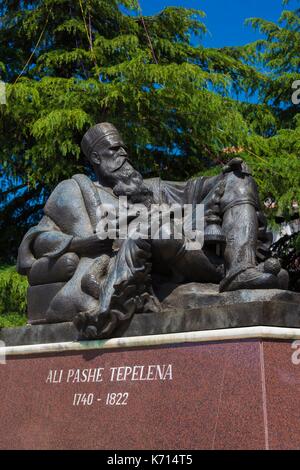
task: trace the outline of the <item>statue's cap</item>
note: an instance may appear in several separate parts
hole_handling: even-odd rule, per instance
[[[114,125],[110,123],[99,123],[89,129],[84,136],[81,143],[82,152],[83,151],[87,158],[89,158],[91,154],[94,150],[96,146],[101,149],[101,143],[104,147],[108,140],[114,137],[116,139],[122,143],[122,139],[118,131]]]

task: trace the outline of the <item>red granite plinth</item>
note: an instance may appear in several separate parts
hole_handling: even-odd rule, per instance
[[[292,341],[235,340],[210,343],[199,343],[118,350],[96,350],[80,352],[8,357],[6,365],[0,365],[0,449],[140,449],[190,450],[199,449],[300,449],[300,366],[292,363]]]

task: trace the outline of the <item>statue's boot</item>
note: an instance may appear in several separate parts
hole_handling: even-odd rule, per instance
[[[229,291],[233,291],[241,289],[270,289],[279,287],[279,282],[277,276],[271,273],[264,272],[257,267],[256,258],[256,253],[258,226],[258,222],[256,210],[253,204],[248,203],[243,203],[229,208],[225,212],[223,218],[223,229],[226,235],[227,241],[224,256],[225,260],[226,276],[220,284],[220,292]]]
[[[244,271],[236,275],[230,279],[226,278],[221,282],[220,287],[220,292],[241,290],[242,289],[272,289],[279,288],[279,285],[277,277],[269,273],[263,273],[259,271],[255,268],[249,268]]]

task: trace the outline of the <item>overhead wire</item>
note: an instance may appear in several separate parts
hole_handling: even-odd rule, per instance
[[[158,65],[158,61],[156,56],[153,44],[144,18],[141,6],[139,0],[136,0],[137,7],[139,14],[139,16],[146,34],[147,39],[149,46],[154,62]]]
[[[41,32],[37,42],[35,45],[33,50],[31,54],[25,64],[22,70],[18,76],[13,84],[13,86],[16,84],[24,73],[26,69],[30,63],[36,51],[40,44],[43,37],[48,23],[50,12],[49,10],[45,24]]]
[[[88,26],[85,15],[83,5],[82,0],[79,0],[80,7],[84,24],[90,48],[91,54],[92,54],[95,66],[97,67],[97,63],[96,56],[94,51],[92,35],[91,26],[91,22],[89,21],[90,26]]]

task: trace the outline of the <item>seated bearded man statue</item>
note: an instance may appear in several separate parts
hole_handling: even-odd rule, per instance
[[[93,182],[86,175],[77,175],[60,183],[52,193],[44,209],[44,216],[38,225],[26,234],[19,249],[18,262],[18,272],[28,276],[30,286],[28,295],[29,313],[43,300],[44,318],[35,318],[35,322],[53,323],[74,321],[82,339],[105,338],[110,337],[121,323],[129,319],[136,313],[160,312],[160,304],[153,290],[153,276],[157,276],[179,283],[199,282],[219,284],[221,292],[243,289],[261,289],[286,288],[286,274],[275,259],[260,265],[257,255],[259,246],[266,240],[266,224],[260,208],[257,186],[248,169],[241,159],[234,159],[225,167],[220,175],[213,177],[199,177],[182,183],[163,181],[159,178],[144,180],[131,164],[123,140],[115,127],[108,123],[101,123],[91,128],[82,138],[82,150],[94,170],[97,181]],[[187,249],[187,238],[178,239],[163,237],[130,237],[113,241],[99,233],[99,208],[104,205],[114,207],[118,213],[120,196],[127,198],[129,215],[131,206],[140,203],[149,208],[153,205],[170,205],[203,204],[206,228],[204,246],[195,251]],[[218,254],[212,242],[212,229],[218,232],[214,239],[224,245]],[[134,216],[126,215],[128,227],[134,220]]]

